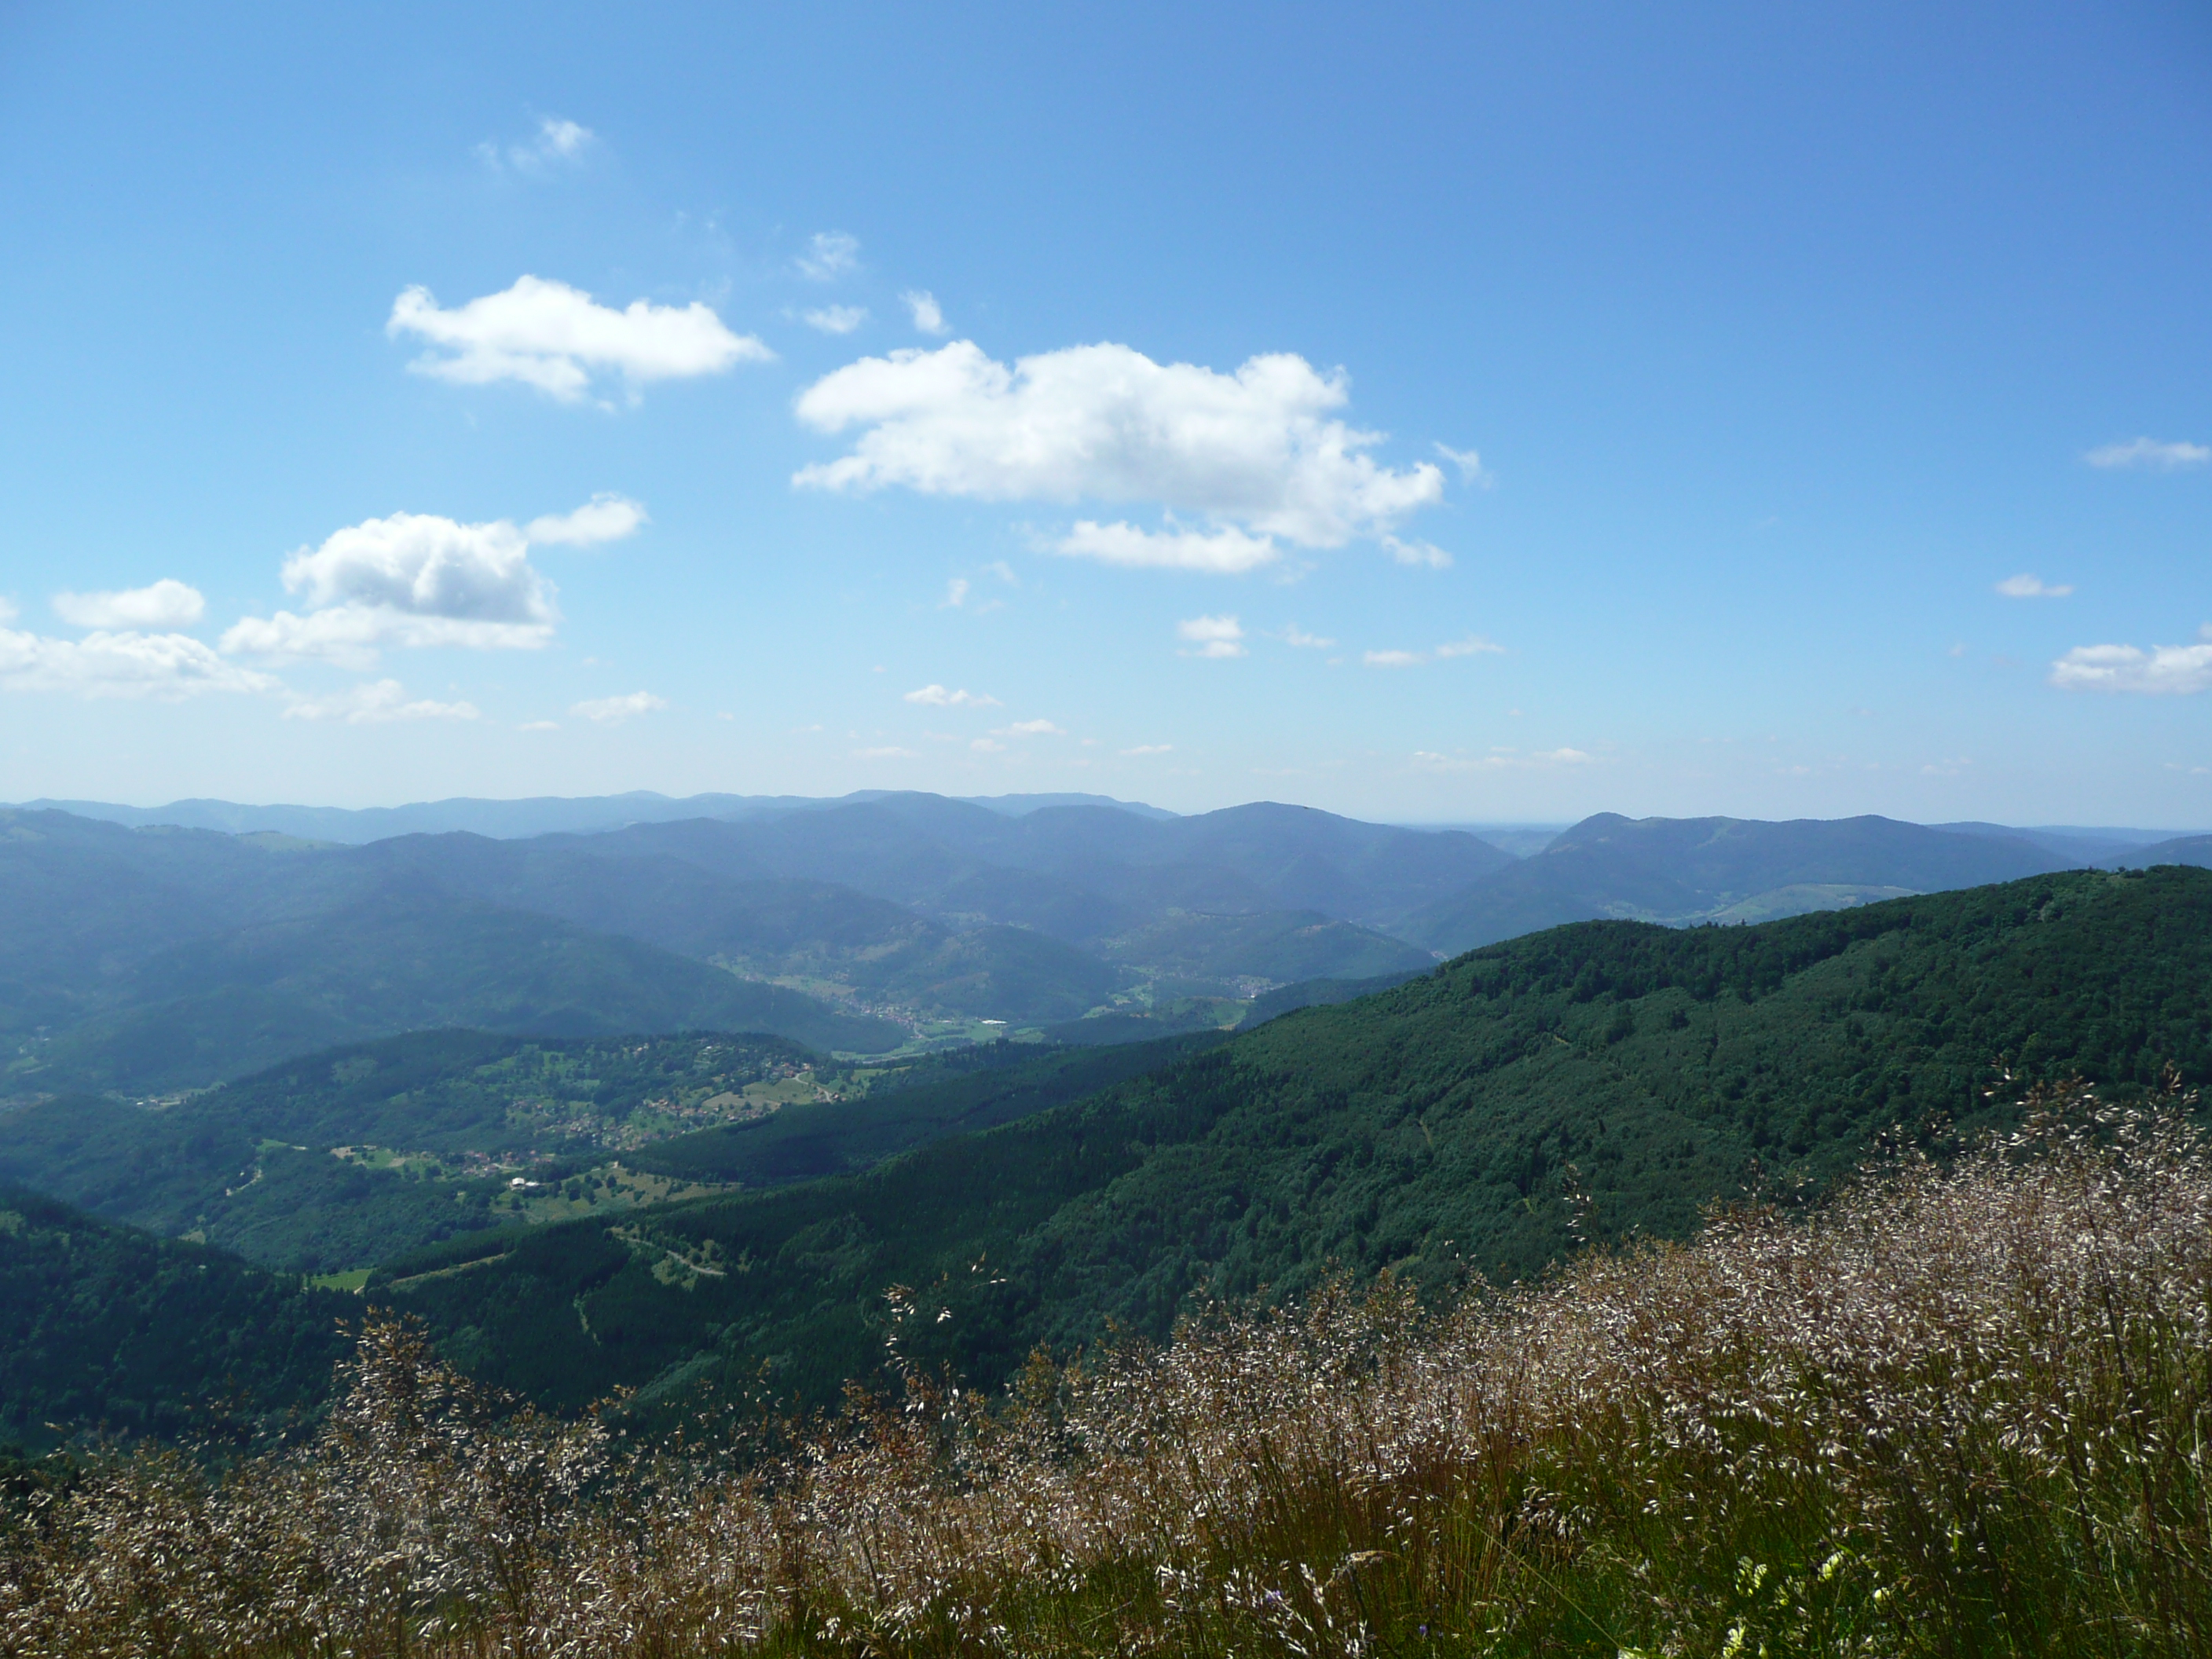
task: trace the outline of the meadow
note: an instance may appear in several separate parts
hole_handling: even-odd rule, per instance
[[[1947,1164],[1892,1152],[1808,1208],[1780,1196],[1712,1211],[1694,1238],[1589,1249],[1542,1279],[1425,1303],[1401,1281],[1325,1284],[1296,1304],[1205,1306],[1159,1346],[1134,1339],[1029,1362],[1005,1389],[983,1394],[903,1355],[927,1303],[894,1286],[884,1327],[901,1387],[802,1425],[763,1416],[733,1440],[633,1445],[611,1410],[559,1420],[506,1401],[445,1366],[416,1328],[372,1320],[342,1369],[339,1402],[307,1438],[222,1462],[158,1448],[15,1473],[0,1570],[0,1652],[193,1655],[2176,1655],[2212,1647],[2212,1162],[2182,1094],[2123,1111],[2082,1088],[2032,1095],[2018,1129]]]

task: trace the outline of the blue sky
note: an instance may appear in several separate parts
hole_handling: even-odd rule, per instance
[[[2212,826],[2212,21],[2199,7],[1978,6],[198,8],[21,4],[0,13],[0,799],[224,797],[367,805],[461,793],[1095,790],[1190,811],[1266,797],[1399,821],[1569,820],[1592,811]]]

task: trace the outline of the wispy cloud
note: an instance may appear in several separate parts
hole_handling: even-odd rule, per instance
[[[2199,629],[2202,643],[2188,646],[2154,646],[2147,650],[2130,645],[2104,644],[2075,647],[2052,665],[2049,683],[2062,690],[2158,695],[2187,695],[2212,690],[2212,623]]]
[[[918,757],[916,751],[893,745],[865,748],[854,750],[854,757],[867,760],[887,759],[913,759]]]
[[[295,696],[283,712],[283,717],[316,722],[332,721],[360,725],[431,720],[471,721],[480,718],[480,710],[467,702],[441,702],[430,700],[409,700],[400,682],[392,678],[354,686],[343,692],[320,698]]]
[[[1369,667],[1392,669],[1419,665],[1427,659],[1424,653],[1400,649],[1368,650],[1363,653],[1363,662]]]
[[[902,294],[899,298],[908,307],[913,325],[917,331],[932,336],[941,336],[946,333],[949,326],[938,301],[928,290],[910,290]]]
[[[826,334],[841,337],[854,332],[867,320],[870,313],[864,307],[842,305],[835,305],[805,312],[803,319],[809,326]]]
[[[798,256],[794,263],[800,274],[816,282],[831,282],[858,268],[859,239],[840,230],[817,233],[811,238],[805,251]]]
[[[1433,751],[1413,751],[1413,761],[1418,769],[1432,771],[1498,770],[1501,769],[1538,770],[1571,768],[1595,763],[1598,757],[1589,752],[1570,747],[1530,751],[1500,746],[1480,756],[1467,753],[1448,754]]]
[[[1177,623],[1176,635],[1194,648],[1182,651],[1182,655],[1218,659],[1243,657],[1247,654],[1243,631],[1236,615],[1202,616]]]
[[[721,373],[740,362],[773,361],[775,354],[756,337],[732,332],[708,305],[660,306],[639,299],[621,311],[597,303],[590,294],[562,283],[525,275],[508,289],[446,310],[423,286],[410,287],[399,295],[386,324],[387,336],[417,336],[434,348],[408,365],[412,372],[471,386],[513,380],[565,402],[580,401],[599,374],[620,376],[634,401],[640,387],[650,382]]]
[[[1494,483],[1494,477],[1483,466],[1479,453],[1473,450],[1458,450],[1437,441],[1433,446],[1434,451],[1455,465],[1462,481],[1487,489]]]
[[[538,175],[559,167],[580,165],[600,143],[593,131],[569,119],[545,116],[529,141],[502,145],[489,141],[477,145],[474,152],[479,161],[494,172],[511,170],[527,175]]]
[[[1170,744],[1148,744],[1121,750],[1119,753],[1124,757],[1139,757],[1166,754],[1173,751],[1174,745]]]
[[[951,690],[941,684],[933,683],[905,694],[903,700],[908,703],[933,707],[1001,707],[1000,700],[987,695],[973,693],[964,689]]]
[[[2061,598],[2071,595],[2075,590],[2071,585],[2047,585],[2036,574],[2021,573],[1996,583],[1993,590],[2000,595],[2014,599]]]
[[[647,691],[639,690],[633,693],[580,702],[573,705],[568,711],[571,715],[606,726],[618,725],[635,717],[669,707],[665,700]]]
[[[1284,642],[1294,647],[1327,649],[1334,647],[1338,642],[1334,638],[1322,636],[1304,632],[1294,623],[1290,623],[1279,637]]]
[[[196,589],[179,580],[164,578],[142,588],[82,593],[60,592],[52,601],[54,611],[64,622],[79,628],[119,629],[171,629],[190,627],[200,622],[206,610],[204,596]]]
[[[1066,731],[1049,720],[1041,718],[1028,720],[1014,722],[994,734],[998,736],[1023,737],[1049,735],[1066,736]]]
[[[1504,653],[1504,647],[1480,635],[1470,635],[1462,639],[1437,646],[1433,653],[1440,660],[1479,654]]]
[[[1384,535],[1380,539],[1381,545],[1396,562],[1407,566],[1446,568],[1453,564],[1451,554],[1431,543],[1417,540],[1403,540],[1393,535]]]
[[[967,578],[954,577],[948,580],[945,595],[939,608],[959,608],[964,605],[971,590],[971,584]]]
[[[2185,441],[2160,441],[2143,435],[2130,441],[2110,443],[2087,452],[2083,459],[2090,465],[2102,469],[2138,469],[2171,471],[2197,467],[2212,461],[2212,447]]]
[[[0,691],[58,691],[88,697],[178,701],[209,692],[267,692],[281,689],[276,679],[226,660],[216,650],[185,634],[97,630],[79,640],[67,640],[0,627]]]

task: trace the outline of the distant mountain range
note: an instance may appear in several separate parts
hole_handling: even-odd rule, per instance
[[[860,1054],[1030,1029],[1075,1042],[1120,1041],[1237,1024],[1276,986],[1406,975],[1455,951],[1575,921],[1744,922],[2100,863],[2212,862],[2212,839],[2152,840],[2149,832],[1918,826],[1877,817],[1794,823],[1591,817],[1520,859],[1464,830],[1395,828],[1267,802],[1184,817],[1098,798],[1006,797],[988,803],[879,792],[830,802],[780,798],[624,796],[584,801],[450,802],[395,809],[384,823],[445,814],[514,830],[560,814],[609,826],[520,836],[452,830],[356,842],[296,834],[222,803],[188,803],[238,830],[125,824],[53,808],[0,810],[0,1036],[15,1051],[0,1078],[0,1097],[85,1089],[144,1096],[200,1086],[327,1045],[447,1024],[562,1038],[702,1029],[770,1032],[823,1049]],[[337,814],[348,836],[370,826],[371,814]]]

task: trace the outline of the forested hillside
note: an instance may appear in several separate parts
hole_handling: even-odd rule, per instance
[[[2079,872],[1747,927],[1670,930],[1635,923],[1586,923],[1485,949],[1379,995],[1291,1014],[1174,1067],[988,1133],[946,1139],[863,1176],[661,1209],[631,1224],[544,1228],[506,1248],[396,1263],[371,1293],[426,1317],[463,1364],[544,1401],[572,1405],[617,1383],[647,1384],[646,1407],[769,1385],[787,1396],[823,1400],[879,1357],[893,1284],[914,1292],[908,1352],[952,1361],[983,1382],[1003,1376],[1034,1344],[1092,1341],[1106,1324],[1162,1334],[1192,1287],[1291,1293],[1337,1267],[1361,1275],[1388,1266],[1420,1283],[1533,1273],[1571,1249],[1575,1194],[1596,1235],[1686,1232],[1704,1204],[1758,1179],[1832,1178],[1893,1126],[1939,1146],[2008,1116],[2030,1079],[2075,1072],[2118,1090],[2153,1088],[2169,1065],[2192,1083],[2212,1073],[2212,873],[2166,867],[2134,876]]]
[[[36,1448],[54,1442],[60,1430],[101,1429],[118,1436],[235,1438],[269,1430],[315,1407],[327,1392],[332,1364],[346,1347],[338,1321],[360,1315],[356,1297],[302,1289],[295,1278],[266,1273],[218,1249],[165,1239],[94,1218],[21,1188],[0,1184],[0,1438]]]

